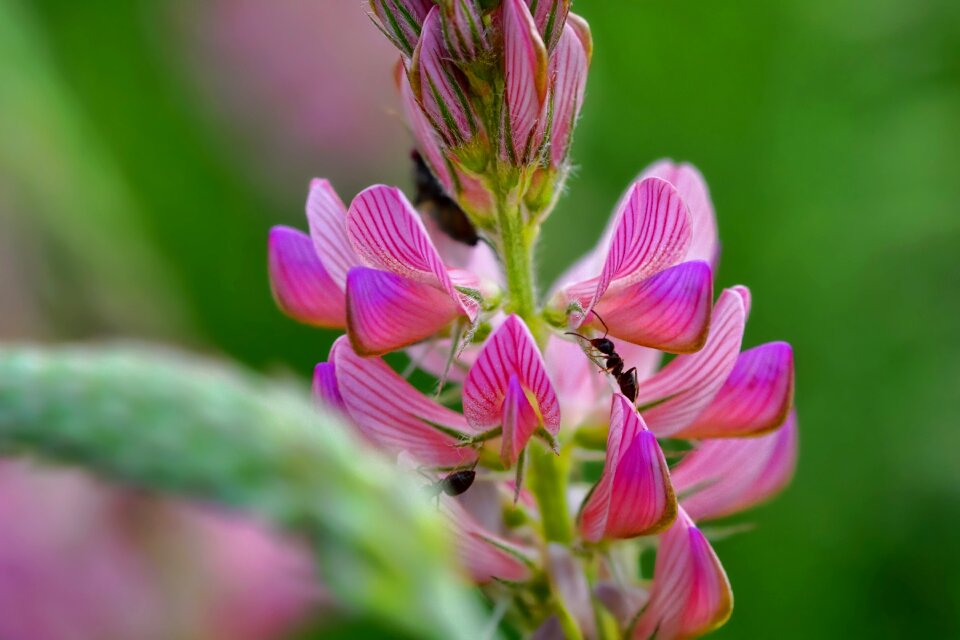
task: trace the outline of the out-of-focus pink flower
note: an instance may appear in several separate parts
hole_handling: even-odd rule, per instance
[[[603,539],[627,538],[656,533],[668,527],[676,517],[677,505],[666,461],[655,436],[648,429],[630,401],[618,392],[613,397],[610,415],[610,425],[606,451],[606,461],[602,476],[584,503],[579,516],[580,531],[585,539],[591,542],[598,542]]]
[[[135,638],[147,640],[181,637],[251,640],[273,638],[287,630],[324,597],[314,581],[313,566],[307,552],[248,521],[100,485],[77,472],[37,468],[23,462],[0,462],[0,607],[0,637],[9,640],[71,640],[83,638]]]
[[[722,625],[730,616],[733,606],[733,595],[725,572],[709,542],[681,507],[672,527],[661,536],[654,571],[654,576],[649,601],[637,620],[631,637],[635,640],[644,640],[654,637],[665,640],[698,637]]]
[[[488,339],[468,374],[463,387],[463,407],[467,420],[475,430],[481,432],[498,427],[502,428],[501,460],[508,468],[515,462],[533,433],[541,426],[553,437],[557,435],[560,425],[559,403],[535,341],[523,321],[517,315],[510,315]]]
[[[487,530],[454,498],[441,496],[442,510],[454,534],[454,539],[458,555],[463,565],[475,582],[482,584],[495,579],[510,582],[522,582],[528,580],[532,574],[531,569],[534,563],[535,551],[514,542]]]
[[[671,476],[677,491],[682,494],[690,493],[682,502],[684,508],[693,519],[700,521],[723,517],[752,507],[768,499],[782,490],[792,478],[796,464],[797,452],[797,425],[795,412],[792,412],[787,420],[777,431],[760,437],[748,438],[714,439],[703,441],[672,470]]]

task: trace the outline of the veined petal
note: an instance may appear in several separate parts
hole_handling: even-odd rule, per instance
[[[659,177],[668,181],[676,187],[689,209],[691,217],[691,242],[686,254],[686,260],[703,260],[715,267],[719,256],[719,247],[717,227],[714,209],[706,182],[700,172],[693,166],[687,163],[677,164],[667,158],[655,163],[643,171],[641,177]]]
[[[312,388],[315,399],[323,406],[335,409],[341,412],[345,412],[346,408],[340,393],[336,377],[336,372],[334,362],[320,362],[315,366]]]
[[[684,432],[686,438],[727,438],[759,435],[776,429],[782,425],[793,406],[794,386],[794,363],[792,346],[784,342],[774,342],[761,345],[745,351],[740,354],[732,371],[713,401]]]
[[[570,6],[570,0],[526,0],[538,31],[549,52],[552,50],[560,38],[565,25]]]
[[[332,279],[317,255],[309,236],[297,230],[283,226],[275,226],[270,230],[268,246],[268,262],[271,286],[275,300],[284,313],[301,322],[323,327],[338,328],[345,326],[345,305],[343,292]]]
[[[455,187],[442,152],[438,135],[422,110],[413,92],[407,73],[403,71],[401,67],[397,77],[404,114],[421,153],[432,173],[450,197],[456,197]]]
[[[677,513],[677,503],[671,483],[668,466],[654,434],[648,430],[633,406],[622,394],[616,393],[612,401],[605,467],[600,480],[585,500],[579,516],[580,532],[587,541],[597,542],[603,539],[619,539],[651,534],[663,530],[671,524]]]
[[[393,273],[364,267],[356,267],[348,273],[346,301],[347,309],[347,327],[351,342],[358,353],[365,355],[381,355],[408,346],[432,336],[461,314],[453,299],[442,290]]]
[[[341,200],[328,181],[324,179],[315,179],[311,181],[306,207],[306,212],[311,236],[317,255],[332,279],[341,290],[345,288],[346,275],[350,268],[359,264],[359,260],[351,246],[346,234],[346,208]]]
[[[425,113],[446,144],[455,146],[471,141],[477,131],[478,121],[467,98],[459,71],[450,60],[450,55],[444,48],[439,6],[434,6],[425,20],[419,42],[414,52],[409,71],[410,84]]]
[[[601,375],[597,368],[585,355],[581,346],[576,342],[551,334],[544,353],[545,366],[554,385],[559,400],[564,426],[576,427],[591,419],[605,419],[607,410],[606,399],[610,393],[610,386],[605,376]]]
[[[659,372],[640,384],[637,403],[649,427],[660,437],[684,437],[685,430],[714,399],[735,365],[742,341],[745,324],[745,312],[742,298],[735,290],[727,289],[721,295],[715,306],[708,339],[704,347],[696,353],[678,356]]]
[[[440,405],[424,396],[380,359],[360,357],[351,348],[345,337],[340,337],[331,352],[340,393],[348,414],[361,433],[374,444],[393,453],[407,452],[422,464],[440,467],[456,467],[471,464],[476,458],[476,452],[472,448],[456,446],[472,431],[461,415]]]
[[[490,46],[482,18],[482,10],[477,0],[439,0],[442,31],[447,50],[456,61],[465,62],[473,60],[481,54]]]
[[[686,250],[690,236],[689,214],[677,190],[668,182],[658,178],[647,178],[633,185],[625,199],[615,224],[603,268],[599,277],[566,287],[568,298],[579,301],[585,310],[585,318],[611,285],[625,287],[644,279],[672,265]]]
[[[457,292],[454,284],[419,215],[399,189],[382,185],[376,185],[363,190],[352,202],[347,215],[347,234],[354,249],[369,266],[388,271],[412,280],[438,288],[447,293],[463,314],[474,320],[479,307],[476,301]]]
[[[699,350],[705,343],[709,328],[713,295],[711,267],[703,261],[682,263],[629,286],[609,291],[595,307],[596,312],[603,318],[612,336],[637,344],[673,353],[690,353]]]
[[[516,462],[523,448],[535,432],[540,423],[540,419],[522,387],[516,374],[511,374],[509,380],[501,411],[502,436],[501,459],[505,465],[510,466]]]
[[[458,555],[474,581],[481,584],[496,579],[512,582],[523,582],[530,578],[532,561],[534,550],[523,547],[484,528],[456,499],[446,496],[441,496],[442,512],[455,532],[454,539]]]
[[[536,25],[524,0],[503,0],[501,7],[505,70],[505,91],[507,107],[506,121],[512,145],[510,151],[517,162],[524,162],[529,138],[535,127],[547,94],[548,75],[547,71],[548,63],[547,52],[538,32]]]
[[[723,625],[730,616],[733,606],[733,595],[725,572],[709,542],[681,507],[673,526],[661,536],[654,571],[654,578],[649,602],[638,618],[631,635],[634,640],[644,640],[655,637],[665,640],[698,637]]]
[[[585,91],[589,61],[588,52],[573,26],[566,25],[563,29],[549,63],[549,71],[551,79],[551,98],[553,107],[550,148],[551,164],[556,167],[561,165],[566,159],[570,144],[575,123],[582,105]],[[548,0],[537,0],[542,4],[546,4]]]
[[[373,13],[374,20],[378,27],[406,56],[410,56],[418,41],[424,19],[433,5],[432,0],[370,0],[370,7]]]
[[[466,418],[475,429],[484,430],[503,425],[505,435],[508,425],[503,423],[508,411],[525,411],[512,387],[519,387],[546,430],[553,435],[557,434],[560,424],[560,411],[556,394],[535,341],[523,321],[517,315],[511,315],[486,341],[463,386],[463,405]],[[511,443],[504,437],[502,455],[517,454],[527,442],[515,437]],[[507,397],[518,404],[514,408],[505,408]],[[527,425],[521,413],[517,425]]]
[[[677,491],[682,494],[690,493],[681,503],[690,516],[698,521],[719,518],[753,507],[778,493],[789,483],[795,470],[797,455],[797,425],[795,412],[791,412],[783,426],[776,431],[760,437],[746,438],[712,439],[704,441],[672,470],[671,475]]]

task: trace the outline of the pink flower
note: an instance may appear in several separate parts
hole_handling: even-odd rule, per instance
[[[791,413],[788,419],[777,431],[760,437],[748,438],[715,439],[702,442],[694,451],[688,454],[670,473],[678,493],[689,494],[683,500],[683,508],[698,521],[723,517],[752,507],[768,499],[782,490],[792,478],[797,459],[797,425],[795,413]]]
[[[474,582],[482,584],[495,580],[510,582],[525,582],[531,577],[535,554],[534,550],[491,532],[485,528],[455,499],[445,496],[441,498],[443,513],[453,532],[456,549],[461,561]]]
[[[588,542],[597,542],[603,539],[627,538],[656,533],[670,526],[676,516],[677,505],[666,461],[655,436],[648,429],[632,404],[620,393],[613,396],[604,470],[599,482],[592,490],[582,507],[579,518],[580,531]]]
[[[420,36],[423,23],[428,13],[433,6],[432,0],[370,0],[370,7],[375,23],[384,35],[399,48],[404,55],[411,56]]]
[[[718,628],[729,618],[733,607],[733,595],[725,572],[709,542],[681,507],[672,527],[661,536],[654,571],[654,577],[649,601],[637,620],[632,633],[633,640],[643,640],[654,637],[665,640],[697,637]]]
[[[488,340],[468,373],[463,389],[463,405],[466,418],[474,429],[480,432],[502,427],[501,460],[508,467],[515,463],[530,437],[542,426],[550,436],[556,438],[560,425],[560,413],[558,400],[535,341],[523,321],[517,315],[510,315]]]
[[[482,9],[477,0],[439,0],[443,36],[446,49],[455,61],[463,63],[472,61],[488,51],[490,46],[489,35],[483,20]]]

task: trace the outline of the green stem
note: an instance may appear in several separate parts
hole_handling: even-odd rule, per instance
[[[569,545],[572,541],[573,536],[566,496],[570,456],[567,450],[559,457],[545,446],[532,441],[527,450],[528,464],[527,470],[528,484],[537,501],[546,541]]]

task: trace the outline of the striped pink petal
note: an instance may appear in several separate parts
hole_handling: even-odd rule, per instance
[[[471,464],[477,457],[472,448],[457,446],[472,431],[461,415],[427,398],[378,358],[367,358],[357,355],[343,336],[337,340],[331,352],[331,360],[334,364],[339,391],[351,421],[365,437],[379,447],[397,454],[405,451],[422,464],[450,468]]]
[[[575,123],[583,103],[589,63],[588,51],[574,27],[568,25],[564,27],[557,46],[550,59],[549,68],[551,83],[552,118],[550,148],[551,164],[556,167],[561,165],[567,157]],[[542,116],[541,121],[545,122],[547,118]]]
[[[715,519],[736,513],[757,505],[778,493],[789,483],[795,470],[797,455],[797,425],[795,412],[791,412],[783,426],[774,432],[760,437],[705,440],[670,472],[676,489],[681,494],[691,494],[682,501],[684,509],[697,521]]]
[[[644,279],[672,265],[686,250],[690,236],[689,213],[677,191],[670,183],[658,178],[648,178],[633,185],[623,202],[615,224],[602,271],[598,277],[569,286],[566,290],[568,298],[579,301],[587,314],[611,286],[625,287]]]
[[[268,263],[271,286],[275,300],[284,313],[301,322],[328,328],[342,328],[345,324],[345,305],[343,292],[332,279],[317,256],[312,242],[306,234],[286,226],[275,226],[270,231],[268,245]]]
[[[607,418],[607,398],[610,393],[609,383],[605,376],[599,374],[597,368],[585,355],[579,343],[551,334],[544,352],[545,364],[558,396],[564,426],[577,427],[586,422],[598,422]]]
[[[660,437],[684,437],[685,430],[714,399],[733,369],[740,349],[745,325],[745,312],[742,298],[735,290],[727,289],[721,295],[715,306],[709,336],[704,347],[696,353],[678,356],[659,372],[640,384],[637,402],[648,425]]]
[[[347,234],[353,248],[368,266],[388,271],[412,280],[438,288],[447,293],[459,308],[462,314],[474,319],[478,310],[476,301],[456,291],[455,286],[419,215],[399,189],[382,185],[376,185],[366,189],[356,196],[347,214]]]
[[[454,498],[441,496],[441,508],[453,531],[457,554],[473,580],[478,583],[483,584],[495,579],[511,582],[524,582],[532,576],[531,568],[535,551],[515,543],[486,529]]]
[[[541,424],[551,435],[556,435],[560,425],[560,409],[555,390],[547,374],[543,360],[530,331],[518,316],[512,314],[486,341],[463,386],[463,409],[468,422],[477,430],[488,430],[499,426],[503,426],[503,440],[501,456],[507,465],[514,463],[532,433],[530,426],[530,410],[537,419],[534,429]]]
[[[351,342],[358,353],[365,355],[381,355],[414,344],[435,334],[460,315],[460,310],[450,296],[440,289],[390,272],[356,266],[348,274],[346,298],[347,312],[347,327]]]
[[[689,438],[720,438],[754,436],[775,430],[783,424],[793,405],[794,387],[794,363],[792,346],[784,342],[772,342],[741,352],[731,373],[713,401],[684,432]]]
[[[634,640],[644,640],[654,637],[665,640],[698,637],[722,626],[730,616],[733,606],[733,596],[725,571],[705,536],[697,528],[686,512],[681,508],[673,526],[661,536],[654,571],[650,600],[638,618],[631,635]]]
[[[506,119],[511,147],[509,151],[515,162],[522,163],[526,161],[528,142],[537,122],[547,95],[548,75],[547,71],[548,63],[547,52],[534,21],[524,0],[502,0],[501,13],[503,33],[506,110]]]
[[[447,145],[456,146],[471,141],[478,130],[478,121],[467,98],[467,92],[459,70],[453,65],[443,43],[443,35],[439,7],[434,6],[425,20],[419,42],[414,52],[409,71],[410,84],[424,111]]]
[[[657,162],[644,170],[641,177],[657,177],[667,180],[675,186],[689,209],[691,217],[691,242],[685,257],[689,260],[703,260],[715,267],[719,256],[719,245],[716,219],[706,182],[700,172],[693,166],[686,163],[676,164],[666,159]]]
[[[674,353],[692,353],[703,347],[709,330],[713,293],[711,268],[704,261],[682,263],[622,289],[608,291],[594,308],[609,328],[610,335],[636,344]]]
[[[663,530],[673,522],[677,512],[677,505],[667,464],[654,434],[650,432],[633,406],[622,394],[616,393],[612,401],[605,467],[600,480],[585,500],[579,516],[579,525],[582,536],[589,542],[597,542],[603,539],[620,539],[655,533]]]
[[[346,408],[340,393],[336,377],[336,372],[334,362],[320,362],[315,366],[312,387],[314,397],[321,406],[334,409],[341,412],[345,412]],[[333,357],[331,354],[331,361]]]
[[[440,0],[439,4],[443,36],[446,49],[451,55],[453,59],[459,62],[467,62],[475,59],[489,48],[489,40],[482,18],[482,10],[477,0]]]
[[[418,41],[425,17],[433,5],[432,0],[370,0],[370,7],[373,13],[375,22],[380,29],[406,56],[410,56]]]
[[[548,50],[552,50],[557,44],[565,25],[571,2],[567,0],[526,0],[538,31]]]
[[[398,81],[403,111],[422,156],[433,173],[448,195],[452,197],[456,195],[453,181],[442,152],[438,135],[422,110],[414,94],[407,74],[401,70],[398,74]]]
[[[328,181],[324,179],[315,179],[311,181],[306,207],[306,212],[311,236],[317,255],[332,279],[341,290],[345,288],[346,275],[350,268],[359,264],[359,259],[351,247],[346,231],[346,208],[341,200]]]

